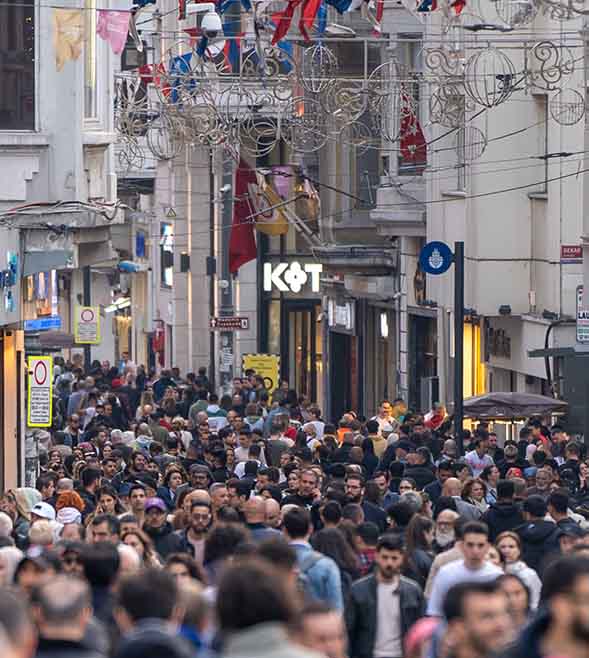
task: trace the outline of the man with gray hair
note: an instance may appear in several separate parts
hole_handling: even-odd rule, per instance
[[[69,478],[61,478],[57,481],[56,488],[56,495],[65,491],[74,491],[74,481]]]
[[[82,580],[64,576],[58,576],[40,586],[37,590],[33,607],[33,612],[39,631],[39,639],[36,658],[52,658],[56,656],[71,655],[77,658],[103,658],[103,654],[89,647],[84,641],[92,616],[91,594],[88,585]]]

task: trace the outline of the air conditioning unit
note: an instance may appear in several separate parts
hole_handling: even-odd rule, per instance
[[[421,378],[420,383],[420,397],[421,409],[424,413],[431,410],[435,402],[439,402],[439,378],[436,376]]]

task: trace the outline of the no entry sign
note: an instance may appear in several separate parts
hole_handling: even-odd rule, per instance
[[[46,356],[28,357],[28,389],[27,412],[27,422],[29,427],[48,427],[52,425],[52,357]]]
[[[100,316],[99,307],[91,306],[77,306],[75,313],[74,334],[76,343],[81,344],[96,344],[100,343]]]

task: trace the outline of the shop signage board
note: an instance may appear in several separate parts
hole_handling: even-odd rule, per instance
[[[223,316],[221,317],[211,317],[209,320],[209,326],[212,331],[230,331],[249,330],[249,318],[232,316]]]
[[[288,263],[279,263],[275,265],[271,263],[264,263],[263,274],[263,284],[264,290],[268,292],[275,289],[281,292],[291,292],[297,294],[310,284],[310,288],[312,292],[316,293],[320,292],[320,276],[323,270],[322,264],[316,263],[307,263],[302,265],[296,261]]]
[[[580,343],[589,343],[589,310],[584,306],[583,297],[584,297],[582,285],[576,287],[576,340]]]
[[[561,263],[566,264],[583,263],[583,251],[581,245],[561,245],[560,250],[560,259]]]
[[[256,374],[261,375],[264,379],[264,383],[267,390],[270,394],[278,387],[280,374],[280,356],[272,354],[244,354],[242,357],[242,369],[244,373],[249,369],[254,370]]]
[[[61,316],[57,315],[46,317],[33,319],[24,321],[24,332],[35,332],[61,329],[62,323]]]
[[[52,383],[53,379],[52,370],[52,357],[46,356],[28,357],[28,380],[27,423],[29,427],[50,427],[52,423]]]
[[[419,263],[422,270],[426,273],[432,275],[439,275],[445,273],[450,267],[454,261],[454,254],[448,245],[442,242],[437,241],[433,241],[426,244],[422,249],[419,256]]]
[[[81,344],[99,344],[101,339],[100,336],[100,314],[99,307],[95,306],[77,306],[75,311],[74,334],[76,343]]]

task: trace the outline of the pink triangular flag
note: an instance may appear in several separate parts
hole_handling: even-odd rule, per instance
[[[97,12],[97,34],[111,45],[112,50],[116,54],[121,54],[126,44],[129,27],[129,21],[130,11],[98,9]]]

